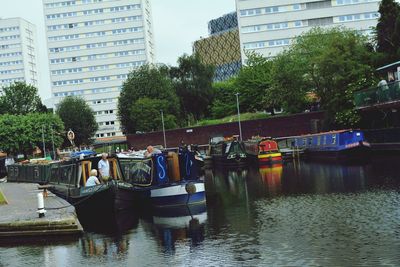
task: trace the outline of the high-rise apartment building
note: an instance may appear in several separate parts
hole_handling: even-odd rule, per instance
[[[15,18],[1,19],[0,17],[0,91],[3,86],[7,86],[14,82],[23,81],[36,87],[38,86],[38,78],[36,62],[36,44],[37,39],[36,37],[36,26],[21,18]]]
[[[312,0],[236,0],[237,11],[241,45],[242,59],[246,61],[245,51],[249,50],[254,51],[266,57],[273,57],[292,43],[294,37],[309,30],[313,27],[318,26],[326,27],[343,26],[352,29],[358,30],[367,34],[372,33],[372,27],[376,26],[379,16],[378,9],[380,0],[324,0],[320,1]]]
[[[52,92],[55,106],[66,96],[82,96],[94,110],[99,129],[95,137],[123,136],[117,116],[117,103],[121,87],[131,70],[143,65],[154,61],[154,47],[151,12],[149,0],[43,0],[46,29]]]

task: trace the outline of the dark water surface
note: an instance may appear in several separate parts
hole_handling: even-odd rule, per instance
[[[400,266],[400,158],[383,158],[367,164],[351,165],[304,162],[291,163],[271,168],[250,168],[237,171],[219,170],[205,172],[208,206],[187,211],[179,211],[179,217],[163,214],[143,214],[139,217],[132,213],[122,214],[112,222],[97,221],[94,226],[106,224],[121,231],[117,234],[87,233],[78,241],[0,246],[0,266],[188,266]]]

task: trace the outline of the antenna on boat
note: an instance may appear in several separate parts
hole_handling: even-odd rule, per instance
[[[162,125],[163,132],[164,144],[164,149],[168,148],[167,147],[166,142],[166,137],[165,130],[164,121],[163,110],[159,110],[161,111]]]
[[[239,100],[239,93],[234,94],[236,95],[237,108],[238,116],[239,133],[240,137],[240,141],[242,141],[242,133],[241,124],[240,115]]]

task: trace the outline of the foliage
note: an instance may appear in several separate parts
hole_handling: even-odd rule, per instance
[[[0,114],[5,114],[5,113],[17,115],[18,114],[22,114],[22,115],[34,112],[46,112],[47,108],[43,105],[39,96],[37,88],[24,82],[15,82],[9,86],[2,88],[3,93],[0,99]]]
[[[98,128],[93,111],[85,101],[83,98],[78,97],[68,96],[61,101],[56,111],[64,123],[65,129],[65,133],[71,129],[75,134],[75,138],[74,142],[77,147],[84,144],[90,144],[94,135]],[[64,146],[69,146],[70,142],[67,139],[66,135],[64,135]]]
[[[373,70],[371,61],[372,53],[368,48],[368,42],[366,37],[354,31],[341,28],[335,28],[327,29],[315,28],[296,38],[296,42],[290,48],[285,55],[294,58],[291,65],[294,66],[297,85],[302,91],[308,89],[316,93],[320,100],[321,107],[326,111],[328,124],[340,123],[340,121],[335,121],[335,114],[341,112],[354,109],[353,98],[355,90],[366,88],[372,84],[373,74]],[[287,71],[287,75],[291,74]]]
[[[233,115],[218,119],[204,119],[198,122],[195,126],[202,126],[219,124],[223,123],[238,122],[238,117],[236,113],[235,115]],[[241,121],[252,120],[269,118],[271,115],[263,112],[261,113],[241,113],[240,116],[241,117]]]
[[[211,114],[213,118],[222,118],[231,115],[235,114],[237,111],[236,100],[236,96],[237,90],[234,83],[236,81],[233,79],[227,81],[215,83],[213,85],[213,89],[214,97],[211,108]]]
[[[168,68],[162,66],[144,65],[138,69],[134,70],[129,74],[128,78],[123,84],[118,103],[118,115],[120,119],[123,130],[127,133],[134,133],[139,130],[138,125],[147,120],[153,120],[153,117],[147,117],[142,114],[146,114],[141,110],[136,109],[134,104],[141,98],[145,98],[153,100],[163,100],[163,107],[159,107],[155,106],[159,113],[160,109],[163,108],[165,116],[171,118],[172,122],[179,113],[179,102],[177,97],[171,80],[169,76]],[[141,105],[149,105],[149,100],[141,101]],[[148,125],[152,125],[152,122],[148,122]],[[140,123],[136,122],[139,118]],[[153,104],[159,104],[157,103],[153,102]]]
[[[271,69],[271,88],[266,93],[264,97],[270,105],[282,107],[286,112],[295,113],[303,112],[307,108],[309,103],[306,96],[312,86],[308,80],[304,79],[304,70],[305,58],[297,55],[288,51],[284,51],[275,57]]]
[[[377,52],[381,53],[382,61],[378,63],[382,65],[388,64],[400,59],[400,4],[393,0],[382,0],[379,7],[380,18],[376,27],[376,44]]]
[[[212,82],[214,74],[214,67],[202,63],[198,55],[196,54],[189,56],[185,54],[178,58],[178,67],[171,67],[170,72],[176,91],[181,103],[182,112],[186,115],[190,114],[197,120],[208,114],[208,109],[212,99]]]
[[[55,147],[59,147],[62,143],[64,131],[64,125],[60,118],[56,115],[48,113],[41,114],[35,113],[24,115],[12,115],[6,114],[0,116],[0,148],[5,152],[11,154],[22,153],[25,155],[29,154],[36,146],[42,148],[42,138],[44,137],[46,148],[51,148],[53,141]]]
[[[134,126],[137,131],[144,132],[157,131],[162,130],[162,119],[160,110],[164,110],[168,107],[168,103],[166,100],[156,99],[152,99],[145,97],[137,100],[132,106],[130,110],[130,115],[129,119],[135,124]],[[164,120],[165,128],[167,129],[176,128],[176,118],[172,115],[168,114],[164,116]]]
[[[271,84],[271,69],[273,62],[259,55],[253,53],[247,55],[248,58],[247,65],[242,68],[235,80],[235,86],[240,94],[240,109],[244,112],[252,112],[266,110],[270,110],[277,105],[273,99],[274,98],[265,98],[267,92],[270,88]]]

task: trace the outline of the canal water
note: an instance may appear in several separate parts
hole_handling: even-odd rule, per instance
[[[374,159],[371,163],[357,164],[333,164],[309,162],[291,162],[284,165],[259,169],[254,167],[240,170],[207,170],[204,176],[207,192],[207,207],[197,207],[193,209],[176,211],[176,214],[148,213],[137,216],[133,213],[119,214],[118,218],[94,221],[89,228],[98,232],[87,232],[79,240],[6,245],[0,245],[0,266],[187,266],[400,266],[400,174],[399,169],[400,157]],[[99,233],[103,225],[109,225],[108,229],[114,229],[113,233]]]

